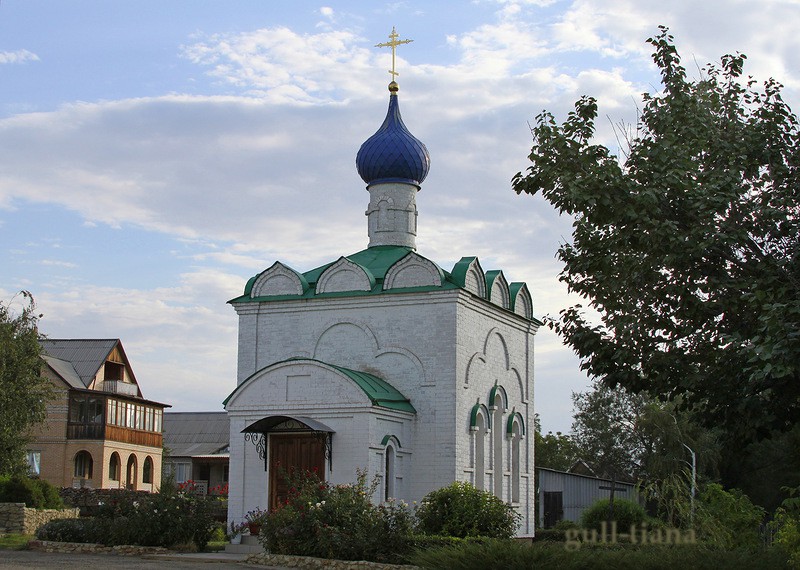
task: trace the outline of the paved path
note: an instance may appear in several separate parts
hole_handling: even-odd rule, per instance
[[[282,568],[248,564],[244,563],[245,556],[241,555],[221,553],[149,555],[143,556],[122,556],[109,554],[51,553],[36,551],[22,551],[0,550],[0,569],[53,569],[64,570],[72,568],[110,568],[128,570],[175,568],[181,570],[202,567],[208,570],[240,570],[244,569],[277,570],[289,570]]]

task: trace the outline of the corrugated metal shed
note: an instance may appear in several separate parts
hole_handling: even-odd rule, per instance
[[[116,345],[120,342],[119,339],[46,339],[39,342],[47,355],[70,363],[82,382],[82,388],[87,388],[92,382],[100,368],[105,362],[106,358]]]
[[[610,479],[599,478],[586,475],[565,472],[544,468],[537,468],[539,483],[539,525],[544,527],[545,521],[552,522],[563,519],[579,522],[582,512],[599,499],[609,498],[612,483]],[[614,481],[615,498],[638,500],[635,484],[628,482]],[[560,492],[561,513],[546,513],[546,502],[548,508],[557,503]],[[551,495],[546,497],[546,493]]]
[[[226,412],[173,412],[164,414],[163,421],[164,444],[169,450],[169,456],[174,457],[226,456],[230,437],[228,416]]]

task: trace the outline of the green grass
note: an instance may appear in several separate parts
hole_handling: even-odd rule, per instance
[[[205,546],[204,552],[215,552],[224,551],[227,541],[223,540],[221,541],[211,541]]]
[[[33,535],[17,534],[6,534],[4,535],[0,535],[0,550],[23,550],[27,549],[27,543],[35,538]]]

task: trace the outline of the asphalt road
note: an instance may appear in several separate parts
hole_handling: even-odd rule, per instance
[[[104,554],[78,554],[50,553],[38,551],[22,551],[0,550],[0,569],[54,569],[65,570],[81,568],[107,568],[137,570],[158,568],[183,569],[202,568],[206,570],[240,570],[250,568],[264,570],[289,570],[265,566],[248,564],[236,561],[236,557],[228,557],[221,555],[214,557],[205,556],[201,557],[189,554],[145,557]]]

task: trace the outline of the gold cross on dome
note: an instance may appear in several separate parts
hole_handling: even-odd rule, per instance
[[[398,40],[399,35],[397,34],[394,25],[391,34],[389,35],[390,41],[388,42],[376,44],[375,47],[391,47],[392,51],[392,69],[388,72],[394,77],[400,75],[396,70],[396,48],[398,45],[410,43],[414,41],[410,39]]]

